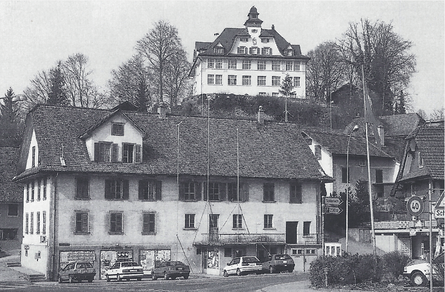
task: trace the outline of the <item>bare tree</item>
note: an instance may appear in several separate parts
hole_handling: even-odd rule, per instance
[[[150,94],[150,90],[149,86],[151,77],[143,61],[143,57],[139,53],[121,65],[118,69],[111,72],[112,76],[108,83],[110,90],[110,94],[112,98],[117,104],[128,100],[138,107],[140,111],[146,111],[151,105]]]
[[[165,93],[170,94],[169,98],[170,104],[174,103],[181,85],[185,77],[181,70],[186,71],[184,64],[185,60],[183,57],[185,54],[176,28],[165,21],[160,21],[154,24],[154,28],[136,43],[136,49],[144,58],[153,77],[153,85],[155,92],[157,102],[163,102]],[[179,61],[179,64],[174,64]],[[180,75],[177,69],[179,69]]]
[[[176,54],[172,56],[172,60],[169,63],[166,68],[165,81],[165,90],[166,94],[170,97],[170,105],[177,105],[179,101],[185,97],[186,93],[188,72],[190,68],[190,64],[187,60],[186,53],[182,48]]]
[[[311,58],[307,66],[307,93],[310,98],[328,103],[330,102],[330,93],[336,89],[347,80],[347,77],[345,65],[338,47],[334,42],[325,42],[318,46],[317,46],[315,50],[309,52],[308,55]]]
[[[98,91],[94,83],[90,78],[92,71],[88,69],[88,57],[80,53],[69,56],[63,64],[62,68],[64,73],[65,83],[65,89],[67,94],[71,101],[71,106],[90,107],[97,107],[102,105],[103,96]]]
[[[443,121],[444,119],[444,114],[445,110],[443,106],[442,108],[438,109],[434,109],[430,116],[429,115],[430,120],[435,121]]]
[[[351,23],[343,38],[339,43],[346,63],[352,65],[356,75],[362,77],[362,70],[364,73],[364,78],[368,87],[376,94],[377,98],[374,102],[374,110],[377,115],[392,114],[394,99],[401,91],[405,91],[409,84],[411,76],[415,71],[416,61],[414,55],[409,53],[412,43],[403,39],[393,31],[393,26],[380,21],[372,23],[369,19],[365,19],[358,23]]]

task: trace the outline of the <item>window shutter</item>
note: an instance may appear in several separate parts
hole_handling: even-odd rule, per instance
[[[157,181],[155,182],[156,186],[155,185],[156,189],[156,195],[155,199],[157,200],[161,200],[162,198],[162,181]]]
[[[237,47],[237,54],[240,54],[240,47]]]
[[[197,182],[195,183],[195,187],[197,195],[197,200],[201,200],[202,197],[204,201],[207,201],[207,183],[205,182],[201,183]]]
[[[111,161],[114,162],[118,162],[118,157],[119,145],[117,143],[113,143],[112,146],[112,154]]]
[[[81,216],[81,228],[82,232],[88,232],[88,213],[82,213]]]
[[[122,181],[123,185],[123,199],[129,199],[129,182],[128,180],[124,180]]]
[[[139,180],[138,185],[138,199],[140,200],[144,200],[143,187],[143,185],[145,181],[141,180]]]
[[[242,202],[246,202],[249,201],[249,188],[247,183],[244,183],[240,184],[240,199]]]
[[[179,199],[180,201],[184,201],[185,200],[184,197],[185,189],[184,182],[180,182],[179,185]]]
[[[111,199],[112,197],[112,181],[110,180],[105,180],[105,198],[107,199]]]
[[[135,147],[135,161],[136,163],[140,163],[141,161],[141,146],[140,144],[136,144]]]
[[[249,54],[253,54],[252,53],[253,50],[251,46],[249,49]]]
[[[226,194],[227,184],[225,183],[220,183],[219,185],[220,197],[220,201],[225,201],[226,199]]]
[[[99,161],[99,157],[100,147],[99,143],[95,143],[94,146],[94,161],[98,162]]]

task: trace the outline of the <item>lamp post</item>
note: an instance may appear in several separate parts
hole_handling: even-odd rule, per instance
[[[350,185],[349,181],[349,150],[350,140],[353,133],[359,129],[358,125],[355,125],[351,131],[348,136],[347,148],[346,159],[346,178],[347,182],[346,195],[346,207],[345,205],[346,211],[346,237],[345,248],[347,254],[348,252],[348,241],[349,235],[348,237],[349,229],[349,201],[349,189]]]

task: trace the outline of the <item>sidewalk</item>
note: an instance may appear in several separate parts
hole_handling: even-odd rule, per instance
[[[30,270],[28,271],[20,271],[20,269],[24,269],[28,270],[29,269],[18,267],[7,267],[7,262],[20,262],[19,250],[15,250],[8,253],[11,255],[4,257],[0,258],[0,282],[6,282],[11,283],[9,282],[20,283],[30,283],[28,279],[28,273],[36,273]]]

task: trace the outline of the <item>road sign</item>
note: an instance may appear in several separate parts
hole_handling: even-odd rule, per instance
[[[436,207],[434,208],[439,209],[445,209],[444,191],[443,190],[440,196],[437,201],[436,205],[435,205]]]
[[[433,212],[435,219],[444,218],[445,218],[445,209],[443,208],[434,208],[434,212]]]
[[[326,206],[325,209],[325,214],[329,214],[338,215],[338,214],[342,213],[343,210],[342,209],[338,207]]]
[[[424,208],[424,204],[422,198],[421,198],[417,196],[414,196],[410,197],[407,203],[407,209],[408,213],[412,216],[417,216],[421,214],[423,212]]]
[[[342,202],[341,198],[337,197],[327,197],[323,198],[325,199],[325,204],[328,206],[339,206]]]

